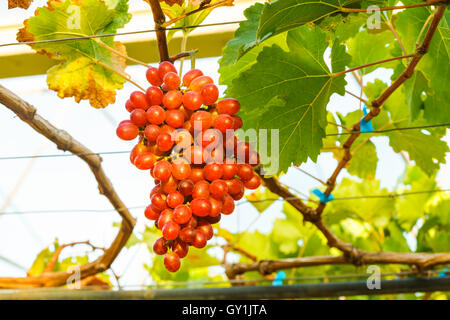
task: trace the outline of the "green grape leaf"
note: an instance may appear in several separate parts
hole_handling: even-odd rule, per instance
[[[350,66],[352,58],[346,51],[346,47],[344,45],[340,44],[338,40],[334,40],[331,51],[331,60],[332,72],[335,73],[342,71],[344,71],[346,66]]]
[[[371,179],[375,178],[375,175],[378,161],[378,157],[376,151],[375,145],[371,141],[367,141],[354,153],[349,163],[347,170],[350,174],[355,175],[363,179]],[[355,144],[358,146],[358,143]]]
[[[441,21],[431,41],[428,52],[422,58],[416,68],[422,72],[428,83],[427,97],[424,104],[424,117],[431,123],[444,123],[450,121],[450,114],[448,111],[448,103],[450,100],[450,92],[448,89],[448,75],[450,71],[450,31],[449,26],[450,14],[447,10],[444,17]],[[395,26],[407,51],[414,52],[417,40],[422,41],[423,37],[419,40],[418,37],[423,26],[432,12],[430,8],[426,7],[422,7],[403,11],[398,14],[398,18],[395,22]],[[414,82],[413,78],[405,81],[405,87],[410,97],[414,94],[409,92],[414,90],[415,86],[410,84],[406,85],[407,82]],[[418,108],[415,104],[410,108]],[[412,114],[417,114],[412,110]]]
[[[267,188],[265,188],[263,192],[259,189],[251,194],[245,196],[245,197],[257,210],[260,213],[264,212],[271,205],[278,197],[277,195],[273,193]]]
[[[395,39],[392,33],[388,31],[377,33],[372,33],[365,29],[346,41],[349,53],[352,57],[352,62],[350,67],[355,67],[382,60],[392,57],[391,50],[393,48]],[[359,70],[363,75],[367,74],[380,67],[388,68],[393,67],[396,63],[394,61],[364,68]],[[374,43],[378,44],[376,48],[372,47]]]
[[[335,76],[331,74],[323,59],[324,52],[327,47],[326,36],[319,28],[303,27],[288,33],[287,41],[290,51],[286,52],[276,45],[264,48],[257,58],[258,62],[249,69],[243,72],[233,81],[232,85],[228,90],[229,95],[239,100],[241,104],[241,115],[247,128],[254,128],[279,129],[279,163],[278,172],[286,170],[292,163],[299,164],[306,161],[308,157],[315,160],[322,146],[322,140],[325,136],[326,118],[326,106],[332,93],[344,94],[345,81],[343,76]],[[273,139],[269,139],[268,151],[272,148]],[[337,54],[334,59],[342,59]]]
[[[297,229],[295,225],[291,221],[280,219],[276,219],[273,225],[273,229],[271,235],[272,240],[276,243],[280,252],[286,255],[293,254],[298,251],[299,247],[298,242],[301,237],[301,233]]]
[[[431,216],[439,218],[439,223],[445,226],[450,227],[450,192],[442,192],[431,198],[427,204],[426,209],[427,213]]]
[[[248,51],[247,45],[255,41],[258,24],[263,7],[261,3],[257,3],[243,11],[247,20],[241,22],[239,27],[234,34],[234,38],[227,43],[223,51],[222,57],[219,61],[220,67],[218,71],[220,74],[220,83],[229,86],[235,78],[239,76],[240,73],[248,69],[255,63],[258,55],[264,47],[276,44],[287,51],[286,38],[286,34],[282,34],[271,39],[258,46],[257,46]]]
[[[116,73],[124,74],[125,60],[104,47],[110,47],[126,56],[125,46],[118,42],[114,42],[113,36],[100,39],[40,43],[31,45],[38,53],[45,54],[59,63],[49,69],[47,81],[49,88],[57,92],[59,97],[74,97],[77,102],[88,99],[93,107],[102,108],[115,101],[116,90],[122,88],[125,78]],[[24,22],[25,27],[18,32],[18,41],[33,41],[46,40],[114,33],[129,21],[128,7],[127,0],[110,0],[106,1],[90,0],[79,1],[73,0],[58,1],[50,0],[47,6],[38,8],[35,16]],[[103,42],[103,46],[98,43]]]
[[[258,231],[252,232],[244,232],[236,235],[237,240],[236,245],[241,248],[255,255],[259,260],[266,259],[277,259],[278,257],[277,252],[274,248],[274,244],[271,240],[269,235],[264,234]],[[241,261],[251,262],[249,258],[241,254]]]
[[[366,137],[362,136],[362,138],[354,143],[351,150],[353,154],[346,167],[347,170],[350,174],[355,175],[363,179],[372,179],[375,177],[378,160],[378,157],[375,146],[370,140],[366,142]],[[342,116],[338,112],[342,125],[350,128],[362,118],[363,114],[361,110],[357,110],[347,114],[346,116]],[[342,145],[348,136],[344,135],[339,138]],[[338,154],[338,159],[342,158],[342,154]]]
[[[432,195],[431,193],[422,193],[418,194],[401,196],[397,198],[396,205],[397,218],[401,226],[408,231],[414,226],[418,219],[424,216],[425,211],[424,206]],[[435,189],[436,187],[435,177],[429,177],[421,170],[416,167],[413,167],[408,169],[406,176],[405,183],[411,187],[402,191],[398,189],[397,193],[408,192],[413,192],[431,190]],[[411,175],[415,175],[414,179],[411,179]]]
[[[28,277],[29,276],[37,276],[43,273],[44,270],[49,261],[53,255],[55,251],[51,251],[48,247],[42,250],[36,257],[32,265],[27,272]]]
[[[406,102],[409,107],[410,113],[410,121],[414,121],[414,120],[418,119],[422,109],[424,109],[424,103],[421,97],[423,92],[428,92],[428,82],[424,75],[420,70],[416,70],[408,81],[405,82],[403,86],[403,90],[405,94]]]
[[[169,18],[169,19],[173,19],[178,17],[185,13],[193,11],[199,8],[199,3],[195,3],[191,1],[180,1],[174,4],[169,4],[165,2],[160,2],[161,7],[163,11]],[[175,22],[175,24],[170,27],[182,28],[188,26],[195,26],[199,25],[204,21],[214,8],[207,8],[199,11]],[[188,28],[184,29],[169,30],[167,34],[167,40],[170,41],[177,32],[183,32],[186,37],[197,28]],[[208,4],[212,5],[221,0],[213,0]],[[229,3],[223,5],[233,5],[233,0],[230,0]]]
[[[426,134],[418,130],[398,130],[396,131],[387,132],[383,135],[389,136],[389,145],[397,152],[406,151],[410,159],[415,161],[418,166],[428,175],[432,175],[439,167],[439,163],[445,163],[445,155],[449,149],[447,144],[441,140],[441,135],[430,131],[430,134]],[[380,112],[380,116],[388,110],[390,118],[388,122],[374,124],[375,129],[382,129],[400,128],[424,125],[423,121],[417,120],[411,123],[409,110],[405,108],[406,102],[405,93],[401,90],[397,90],[385,101],[385,112]],[[376,96],[388,86],[379,80],[374,83],[368,84],[365,88],[365,93],[371,99]],[[373,119],[380,121],[379,116]],[[429,152],[430,149],[434,152]]]
[[[380,182],[375,179],[358,182],[344,178],[333,193],[336,199],[329,203],[327,209],[324,213],[325,222],[334,224],[340,221],[333,216],[336,215],[341,220],[344,218],[350,218],[361,222],[370,224],[379,227],[386,227],[393,215],[395,202],[394,199],[387,197],[371,198],[367,198],[366,195],[385,196],[389,195],[388,189],[380,188]],[[341,200],[336,200],[340,198],[350,197],[362,197],[361,199]]]
[[[386,228],[387,230],[385,235],[386,239],[382,245],[384,251],[401,252],[409,252],[411,251],[405,238],[403,234],[403,230],[400,227],[395,221],[391,221]]]
[[[313,23],[333,14],[340,13],[342,7],[347,7],[346,8],[359,6],[360,2],[359,0],[348,0],[344,1],[336,0],[323,0],[315,2],[304,0],[280,0],[265,3],[258,29],[257,36],[257,40],[260,41],[264,40],[271,36],[274,36],[280,33],[291,30],[309,23]]]
[[[367,20],[367,15],[363,13],[353,13],[345,16],[341,15],[333,15],[329,16],[324,19],[318,24],[321,29],[329,34],[333,37],[341,42],[353,37],[357,34],[362,26],[366,24]]]

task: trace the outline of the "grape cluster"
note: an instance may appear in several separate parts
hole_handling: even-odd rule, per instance
[[[243,197],[245,189],[257,189],[261,182],[253,167],[259,163],[258,153],[254,151],[248,142],[240,141],[233,132],[242,127],[242,119],[235,114],[241,109],[237,99],[227,98],[218,101],[219,91],[212,79],[197,69],[189,70],[181,80],[173,63],[163,61],[158,68],[150,66],[145,75],[151,85],[146,92],[134,91],[126,103],[126,108],[130,113],[130,120],[125,120],[120,123],[116,131],[118,137],[124,140],[132,140],[139,137],[139,143],[131,150],[130,161],[140,170],[150,170],[151,175],[155,180],[155,186],[150,194],[151,203],[145,210],[145,217],[155,221],[155,226],[162,231],[162,236],[154,244],[153,249],[156,254],[164,255],[164,265],[168,271],[175,272],[180,268],[180,259],[187,255],[189,246],[204,248],[213,235],[212,224],[219,222],[222,214],[230,215],[235,209],[235,202]]]

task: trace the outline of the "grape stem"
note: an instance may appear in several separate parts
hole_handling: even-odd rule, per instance
[[[159,48],[160,62],[166,61],[170,61],[170,57],[169,54],[165,28],[162,26],[165,22],[165,16],[160,5],[159,0],[146,0],[150,5],[152,12],[155,25],[158,47]]]

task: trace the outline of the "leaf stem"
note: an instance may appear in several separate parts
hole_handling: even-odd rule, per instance
[[[124,54],[113,48],[109,46],[103,42],[99,39],[97,38],[93,38],[95,39],[91,39],[99,45],[111,52],[123,58],[144,66],[148,68],[150,67],[150,65],[141,61],[128,56],[129,55]]]
[[[404,55],[407,55],[407,53],[403,44],[400,38],[393,25],[390,21],[387,21],[386,23],[388,27],[393,34],[394,36],[397,40],[400,47]]]
[[[340,127],[344,129],[349,132],[353,131],[349,128],[345,126],[334,122],[328,121],[328,124],[334,125],[338,127]]]
[[[388,62],[402,59],[414,57],[418,55],[417,53],[412,53],[414,54],[410,54],[402,56],[395,57],[378,61],[366,64],[359,66],[346,70],[337,73],[333,73],[332,76],[336,76],[335,77],[343,75],[347,73],[355,71],[361,69],[371,66]]]
[[[366,100],[355,94],[354,94],[351,92],[347,90],[345,90],[345,92],[361,101],[362,102],[367,106],[370,105],[370,104],[371,103]]]
[[[433,16],[433,14],[430,14],[426,21],[425,22],[420,32],[419,33],[419,34],[416,41],[416,47],[420,46],[419,45],[420,38],[421,38],[423,34],[426,29],[426,28],[430,22]]]
[[[146,90],[138,84],[132,80],[130,76],[118,70],[117,70],[103,62],[97,59],[93,58],[91,58],[94,62],[113,72],[122,77],[126,80],[133,84],[145,93]]]
[[[182,53],[186,51],[188,37],[188,33],[183,30],[183,35],[181,43],[181,51]],[[184,63],[184,57],[181,57],[180,60],[180,67],[179,74],[180,78],[182,76],[182,72]],[[172,60],[172,57],[171,58]]]

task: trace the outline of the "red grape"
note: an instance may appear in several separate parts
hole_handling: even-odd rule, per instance
[[[162,237],[158,239],[157,239],[154,244],[153,246],[153,250],[156,254],[161,255],[167,254],[166,253],[168,249],[166,244],[166,240]]]
[[[181,128],[184,123],[184,117],[183,113],[179,110],[169,110],[167,111],[166,112],[166,120],[165,120],[168,125],[174,128]]]
[[[135,91],[130,95],[130,99],[131,103],[136,107],[134,108],[146,110],[149,106],[146,96],[146,94],[140,91]]]
[[[161,181],[168,180],[171,175],[172,167],[170,163],[168,161],[164,160],[159,160],[155,165],[153,169],[153,174],[155,178]]]
[[[155,105],[153,106],[152,106],[147,110],[146,115],[148,122],[152,123],[153,124],[158,125],[164,122],[164,121],[166,117],[166,113],[165,111],[162,107]]]
[[[260,186],[261,182],[260,177],[255,174],[248,180],[244,182],[245,189],[246,188],[252,190],[256,189]]]
[[[130,119],[136,126],[140,127],[144,127],[147,123],[146,112],[142,109],[136,109],[132,111],[130,115]]]
[[[180,192],[176,191],[169,193],[167,197],[167,205],[172,208],[175,208],[180,205],[184,202],[184,197]],[[181,224],[188,222],[186,221],[187,222],[182,222]],[[177,223],[179,223],[178,221]]]
[[[166,196],[160,193],[155,193],[151,198],[151,203],[154,208],[161,211],[166,209]]]
[[[177,223],[181,225],[182,224],[188,223],[192,216],[192,213],[191,208],[186,205],[179,204],[174,210],[173,213],[173,220]]]
[[[241,179],[242,181],[246,181],[252,178],[254,174],[253,168],[250,165],[246,164],[241,164],[239,165],[238,166],[238,175]]]
[[[124,140],[131,140],[135,139],[138,135],[139,134],[139,130],[137,126],[131,123],[130,124],[126,123],[125,124],[119,125],[116,131],[117,136],[121,139]]]
[[[144,135],[146,138],[148,140],[152,142],[156,141],[157,138],[160,133],[160,127],[156,125],[152,124],[148,124],[150,125],[147,125],[144,131]]]
[[[201,93],[203,88],[208,84],[213,83],[213,79],[208,76],[200,76],[191,81],[189,88],[190,89],[199,93]]]
[[[196,232],[200,232],[204,234],[207,240],[210,240],[213,236],[213,230],[211,224],[205,221],[200,221],[196,229]]]
[[[135,108],[135,107],[130,100],[127,100],[125,106],[126,110],[131,113]]]
[[[206,246],[207,242],[206,236],[201,232],[195,232],[194,240],[192,241],[192,245],[197,248],[202,248]]]
[[[216,85],[209,83],[204,86],[201,92],[202,97],[203,99],[203,103],[206,105],[211,105],[216,102],[219,96],[219,91]]]
[[[168,252],[164,257],[164,264],[167,270],[171,272],[175,272],[179,270],[181,264],[179,256],[174,252]]]
[[[163,79],[163,81],[166,86],[169,90],[173,90],[177,89],[180,85],[181,84],[181,80],[176,72],[170,72],[166,73]]]
[[[148,205],[145,210],[145,217],[150,220],[157,220],[159,217],[160,216],[160,212],[153,209],[152,205]]]
[[[224,133],[227,131],[225,130],[232,130],[234,126],[234,121],[232,117],[228,115],[224,114],[221,114],[214,119],[213,124],[214,128]]]
[[[188,244],[183,241],[179,240],[175,240],[172,245],[172,251],[178,255],[180,259],[181,258],[184,258],[188,253]]]
[[[201,181],[196,182],[193,189],[192,193],[192,197],[195,199],[207,199],[209,196],[210,192],[209,188],[209,184],[208,182],[204,180],[199,180]]]
[[[162,227],[162,231],[163,237],[167,240],[173,240],[177,238],[180,230],[180,225],[173,221],[169,221]]]
[[[190,110],[196,110],[200,108],[202,106],[203,102],[202,96],[197,92],[193,91],[187,91],[183,96],[182,102],[185,107]]]
[[[172,164],[172,173],[175,178],[179,180],[183,180],[188,178],[190,176],[191,172],[191,167],[187,160],[186,160],[182,158],[177,158],[179,159],[174,160]]]
[[[153,85],[154,86],[160,86],[162,83],[163,82],[159,75],[158,70],[158,68],[152,67],[151,67],[147,69],[146,73],[146,77],[149,83]]]
[[[220,114],[224,114],[233,115],[236,113],[240,110],[240,104],[236,99],[230,98],[225,98],[227,99],[220,100],[217,104],[217,109]]]
[[[206,111],[198,111],[194,113],[193,113],[190,119],[191,123],[192,127],[193,125],[194,130],[205,130],[211,127],[212,123],[212,117],[210,113]]]
[[[148,102],[150,106],[157,105],[161,105],[163,97],[163,93],[161,89],[159,87],[151,86],[146,91],[146,97]]]
[[[164,79],[164,77],[168,72],[172,72],[177,73],[177,71],[176,69],[172,63],[167,61],[164,61],[160,63],[158,70],[158,74],[160,78],[160,79]]]
[[[137,168],[141,170],[148,170],[153,168],[156,161],[156,157],[153,153],[147,152],[136,156],[134,160],[134,163]]]
[[[219,199],[223,197],[228,191],[228,187],[226,183],[222,180],[218,179],[213,181],[212,182],[210,186],[210,191],[211,195],[217,199]]]
[[[183,98],[183,94],[179,91],[175,90],[171,90],[166,93],[163,98],[163,105],[168,109],[177,109],[182,104]]]
[[[208,181],[213,181],[221,178],[223,173],[223,169],[221,164],[213,163],[209,163],[205,165],[204,170],[204,175],[205,179],[210,180]]]
[[[209,214],[211,210],[211,205],[207,199],[194,199],[190,204],[191,209],[193,214],[198,215],[196,216],[203,217],[209,215]]]
[[[191,195],[194,187],[194,183],[189,179],[187,179],[180,181],[178,184],[178,191],[184,195],[184,196],[188,196]]]
[[[188,87],[192,81],[193,80],[198,77],[203,76],[203,72],[201,70],[195,69],[193,69],[189,71],[183,76],[183,84]]]
[[[196,233],[194,228],[188,226],[181,229],[179,234],[179,238],[183,241],[187,243],[189,243],[193,241]]]

